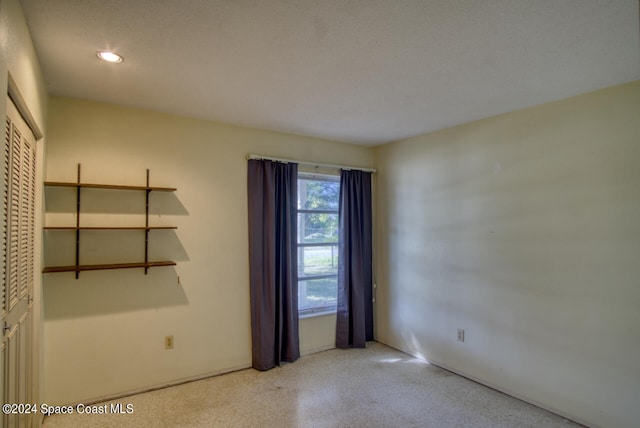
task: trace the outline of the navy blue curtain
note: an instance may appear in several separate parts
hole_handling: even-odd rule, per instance
[[[372,270],[372,219],[371,172],[342,170],[340,184],[338,284],[336,343],[337,348],[365,347],[366,341],[373,340]]]
[[[250,263],[250,295],[252,338],[252,364],[255,369],[267,370],[280,365],[281,361],[292,362],[299,358],[297,264],[297,177],[298,165],[294,163],[282,163],[265,160],[248,160],[249,255]]]

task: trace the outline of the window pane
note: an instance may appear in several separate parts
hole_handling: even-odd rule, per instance
[[[317,275],[333,275],[337,274],[338,258],[338,248],[336,244],[331,246],[313,247],[298,247],[298,275],[301,277]]]
[[[305,213],[298,213],[298,230],[299,236],[298,243],[334,243],[338,241],[338,214],[329,214],[321,213],[317,214]]]
[[[320,279],[301,281],[299,283],[299,309],[300,311],[320,308],[325,307],[329,309],[335,308],[337,304],[337,277]]]
[[[339,188],[339,182],[335,181],[324,181],[305,179],[298,179],[298,191],[299,195],[298,206],[299,209],[320,210],[338,210]]]
[[[299,311],[308,313],[335,310],[337,303],[338,229],[338,220],[339,180],[326,179],[321,177],[300,176],[298,180],[298,209],[305,212],[298,212],[298,275]]]

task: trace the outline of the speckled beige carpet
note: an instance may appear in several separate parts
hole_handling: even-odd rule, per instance
[[[250,369],[97,404],[111,412],[111,404],[122,404],[122,414],[86,414],[56,415],[45,418],[44,428],[73,427],[389,427],[561,427],[580,426],[556,415],[463,378],[375,342],[369,342],[366,349],[332,350],[304,357],[294,363],[264,373]]]

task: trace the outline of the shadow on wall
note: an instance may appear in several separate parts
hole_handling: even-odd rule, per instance
[[[44,287],[45,320],[58,320],[100,315],[129,312],[148,309],[188,305],[188,300],[174,268],[169,267],[150,268],[146,276],[141,268],[135,269],[81,272],[77,281],[73,272],[45,274],[47,280]]]
[[[81,271],[77,280],[74,272],[44,274],[44,304],[45,320],[57,320],[187,305],[188,299],[174,267],[155,267],[149,269],[146,276],[143,268],[88,271]],[[143,227],[143,229],[111,230],[84,230],[80,231],[79,264],[84,265],[140,262],[145,260],[145,219],[146,207],[144,191],[82,188],[81,195],[80,227]],[[76,188],[54,187],[45,187],[46,225],[57,227],[72,227],[76,225]],[[75,265],[76,241],[75,229],[44,231],[44,266],[71,266]],[[149,230],[148,261],[170,260],[176,262],[190,261],[189,257],[179,238],[178,231],[170,229]],[[184,216],[190,214],[173,192],[153,192],[149,194],[149,226],[175,227],[175,216]]]
[[[81,192],[81,213],[93,214],[126,215],[132,215],[137,214],[143,216],[145,212],[145,200],[143,191],[83,188]],[[76,189],[68,187],[45,187],[46,213],[75,214],[76,210]],[[176,215],[189,215],[188,211],[173,192],[165,192],[151,191],[149,197],[149,216]]]

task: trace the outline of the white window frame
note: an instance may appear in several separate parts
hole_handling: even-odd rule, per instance
[[[304,229],[298,214],[311,213],[329,213],[339,216],[339,209],[333,210],[308,210],[297,208],[298,233],[297,240],[298,263],[304,263],[302,253],[305,248],[316,246],[334,246],[338,247],[338,241],[327,243],[300,243],[303,237]],[[337,301],[335,305],[314,307],[312,308],[299,309],[299,318],[305,318],[335,313],[337,310]],[[298,187],[300,180],[340,182],[340,176],[336,174],[335,175],[325,174],[310,173],[299,171],[298,176]],[[337,270],[335,274],[311,276],[304,277],[298,276],[298,294],[304,292],[303,281],[313,279],[335,278],[337,284]],[[300,194],[300,189],[298,188],[298,197]]]

